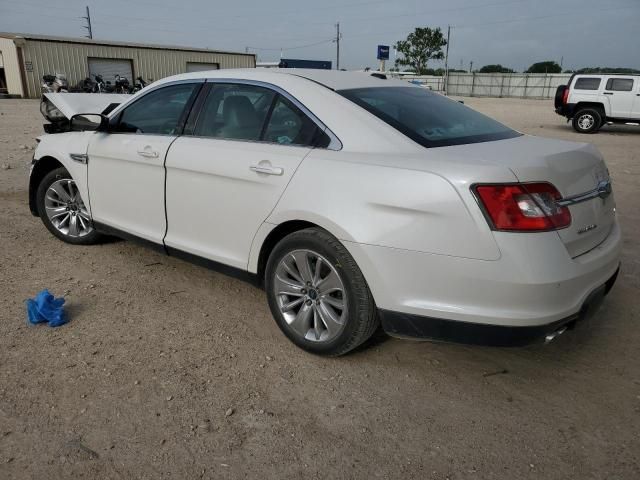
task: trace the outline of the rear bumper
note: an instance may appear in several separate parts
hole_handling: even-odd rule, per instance
[[[572,118],[574,114],[575,108],[575,104],[566,104],[555,108],[555,112],[559,115],[563,116],[567,118]]]
[[[621,232],[616,219],[607,238],[598,247],[572,259],[556,231],[531,234],[495,232],[495,239],[500,251],[500,258],[489,261],[343,242],[363,272],[378,308],[386,312],[398,312],[403,315],[454,321],[454,325],[462,323],[521,328],[538,327],[544,328],[557,322],[568,322],[580,312],[590,294],[609,280],[617,270],[620,262]]]
[[[617,278],[619,268],[605,283],[591,292],[577,313],[563,319],[548,324],[531,326],[511,326],[484,324],[458,321],[427,317],[386,310],[379,310],[379,315],[384,331],[390,335],[404,338],[427,339],[439,341],[476,345],[503,347],[516,347],[545,341],[548,337],[562,331],[566,328],[573,328],[577,323],[595,312],[603,299],[613,286]]]

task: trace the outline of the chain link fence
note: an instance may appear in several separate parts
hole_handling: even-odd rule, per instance
[[[559,85],[567,84],[571,74],[537,74],[515,73],[511,74],[459,73],[449,73],[448,88],[448,94],[452,96],[505,97],[547,99],[554,97],[556,89]],[[445,92],[445,77],[433,76],[416,76],[411,78],[410,82],[420,84],[436,91]]]

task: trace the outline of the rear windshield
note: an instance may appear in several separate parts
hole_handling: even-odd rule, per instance
[[[517,137],[521,134],[484,115],[477,112],[455,101],[421,87],[408,87],[382,87],[341,90],[337,92],[357,104],[424,147],[437,147],[493,141]]]

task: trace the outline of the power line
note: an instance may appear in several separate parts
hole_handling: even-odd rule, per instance
[[[283,47],[277,48],[259,47],[247,46],[246,48],[254,50],[265,51],[279,51],[292,50],[310,47],[325,44],[334,42],[334,38],[330,38],[332,39],[327,39],[319,42],[302,45],[291,47],[281,48]]]
[[[487,26],[501,24],[515,23],[524,21],[545,19],[554,18],[562,16],[577,16],[581,14],[591,14],[595,12],[608,12],[638,7],[634,5],[629,5],[629,6],[598,9],[588,9],[581,11],[575,11],[563,13],[555,13],[550,15],[530,17],[522,17],[515,19],[507,19],[503,20],[464,25],[451,25],[451,29],[458,28],[468,28],[482,26]],[[349,38],[359,36],[366,36],[386,34],[387,35],[405,35],[408,29],[401,31],[383,31],[377,30],[374,32],[368,32],[352,34],[348,35]]]

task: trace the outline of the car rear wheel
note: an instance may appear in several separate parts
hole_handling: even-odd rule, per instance
[[[602,121],[602,117],[599,111],[594,109],[580,109],[575,115],[572,123],[575,130],[580,133],[593,133],[597,132],[601,125]]]
[[[94,243],[99,240],[100,234],[94,229],[92,220],[75,182],[65,168],[61,167],[49,172],[42,180],[38,188],[36,197],[38,212],[44,224],[51,233],[67,243],[85,245]]]
[[[270,308],[279,327],[292,342],[309,352],[333,356],[342,355],[362,344],[374,333],[378,325],[376,308],[371,294],[362,273],[349,253],[333,236],[320,229],[310,228],[290,234],[278,243],[268,259],[265,275],[265,285]]]

